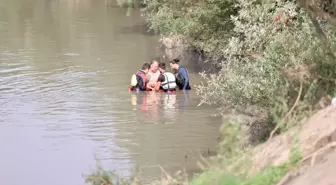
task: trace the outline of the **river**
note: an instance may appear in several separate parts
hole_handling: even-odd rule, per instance
[[[160,174],[160,170],[154,166],[159,164],[171,173],[184,167],[190,171],[197,169],[192,153],[204,152],[214,148],[218,134],[219,118],[210,117],[215,108],[203,106],[198,107],[199,99],[193,90],[187,93],[179,92],[175,95],[148,93],[133,94],[127,91],[131,76],[144,62],[148,62],[155,56],[158,37],[144,33],[143,22],[138,9],[128,10],[117,6],[115,2],[102,0],[0,0],[0,145],[1,149],[0,164],[0,184],[7,185],[85,185],[82,175],[94,171],[97,158],[105,169],[114,170],[127,177],[136,166],[141,166],[143,176],[147,179],[156,179]],[[191,73],[191,83],[196,83],[196,74]]]

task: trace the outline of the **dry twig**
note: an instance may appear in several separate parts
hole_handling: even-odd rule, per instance
[[[282,185],[286,183],[287,181],[288,183],[288,181],[291,177],[291,173],[290,172],[286,174],[276,185]]]
[[[303,87],[302,82],[301,80],[300,83],[300,87],[298,95],[295,102],[289,112],[287,112],[283,119],[280,121],[272,131],[266,143],[267,143],[266,146],[269,142],[273,137],[273,136],[275,133],[287,118],[293,111],[297,105],[300,99],[302,92]]]
[[[323,147],[319,149],[307,156],[300,160],[302,161],[299,162],[303,162],[311,158],[310,164],[312,167],[315,163],[316,157],[323,151],[329,149],[333,147],[336,147],[336,142],[332,142]]]

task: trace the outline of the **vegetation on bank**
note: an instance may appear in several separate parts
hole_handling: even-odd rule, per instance
[[[221,69],[218,74],[201,74],[204,80],[202,84],[196,86],[197,94],[202,97],[202,103],[219,105],[221,108],[220,113],[235,113],[248,115],[254,119],[251,133],[259,135],[251,140],[262,141],[267,138],[279,119],[284,118],[298,99],[295,108],[302,110],[312,110],[316,109],[315,105],[324,97],[335,95],[336,64],[334,65],[336,57],[334,50],[335,44],[335,29],[333,23],[333,10],[336,6],[323,0],[318,1],[302,0],[298,1],[290,0],[253,0],[249,1],[241,0],[186,0],[180,1],[158,0],[145,0],[147,7],[145,11],[145,17],[153,30],[165,37],[173,37],[177,35],[185,40],[189,45],[197,48],[205,54],[208,60],[220,63]]]
[[[299,166],[300,153],[299,153],[295,144],[293,144],[289,159],[290,160],[278,166],[269,166],[260,171],[256,171],[255,173],[251,173],[251,166],[249,165],[250,159],[250,148],[243,149],[242,144],[244,144],[244,130],[241,125],[233,122],[226,122],[223,126],[222,133],[226,140],[223,140],[219,147],[226,150],[220,150],[220,154],[212,159],[205,159],[202,161],[207,167],[203,166],[205,170],[199,176],[195,176],[190,182],[186,174],[181,171],[173,175],[168,174],[164,169],[159,166],[163,173],[163,178],[151,183],[153,185],[232,185],[272,185],[280,180],[291,170]],[[141,180],[138,179],[138,173],[134,173],[133,177],[125,179],[121,178],[117,173],[105,171],[98,166],[97,171],[86,177],[86,182],[90,183],[93,185],[142,185]]]
[[[208,165],[204,172],[190,182],[181,175],[174,177],[168,176],[156,184],[181,184],[204,185],[210,184],[269,185],[275,184],[290,170],[298,164],[299,155],[294,150],[291,160],[279,166],[270,166],[263,170],[251,174],[250,153],[255,143],[259,143],[264,141],[279,130],[283,131],[292,126],[314,111],[324,106],[325,100],[329,105],[331,97],[336,96],[336,68],[335,61],[336,24],[334,12],[336,6],[331,1],[289,0],[185,0],[181,1],[161,0],[143,0],[146,7],[144,14],[149,24],[153,30],[165,37],[173,37],[177,36],[187,42],[189,46],[198,48],[209,60],[220,64],[221,70],[215,74],[201,74],[204,82],[196,86],[196,91],[202,99],[202,103],[220,105],[220,114],[243,114],[249,116],[248,125],[240,124],[236,122],[225,122],[221,130],[224,139],[219,143],[219,155],[213,159],[204,161]],[[101,172],[91,176],[87,180],[95,185],[112,185],[111,176]],[[124,184],[131,184],[137,182],[132,180]]]

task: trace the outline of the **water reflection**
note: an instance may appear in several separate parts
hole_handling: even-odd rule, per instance
[[[142,122],[148,123],[150,119],[151,121],[150,123],[158,124],[159,123],[169,124],[167,123],[176,123],[179,118],[180,109],[182,109],[188,105],[188,92],[177,91],[178,94],[174,93],[168,93],[146,92],[147,93],[141,92],[131,92],[131,100],[133,107],[134,112],[138,110],[141,115],[138,117],[143,118]]]
[[[195,93],[186,91],[177,91],[177,93],[170,94],[166,93],[142,92],[137,93],[133,92],[130,93],[132,109],[137,112],[137,125],[135,129],[137,132],[133,133],[128,141],[138,143],[135,150],[140,152],[134,157],[142,169],[142,175],[148,180],[155,179],[161,172],[157,165],[161,165],[165,167],[167,171],[171,172],[185,168],[189,171],[197,171],[197,166],[195,160],[199,159],[198,156],[192,156],[200,153],[208,151],[208,148],[213,148],[217,138],[217,134],[209,135],[207,133],[218,132],[218,124],[206,124],[210,122],[220,123],[217,118],[211,118],[209,110],[196,107],[197,103]],[[169,164],[165,163],[168,159],[172,159]],[[190,100],[195,103],[190,106],[189,102]],[[205,126],[200,129],[200,124]],[[200,146],[196,146],[200,143],[204,143]],[[173,149],[176,147],[180,148],[177,150]],[[142,132],[147,129],[149,132]],[[188,160],[184,157],[188,155]],[[205,112],[208,114],[205,117]]]
[[[179,109],[178,111],[179,107],[177,105],[176,94],[174,93],[164,93],[163,96],[163,114],[166,121],[166,123],[174,123],[174,121],[180,116],[178,115]]]

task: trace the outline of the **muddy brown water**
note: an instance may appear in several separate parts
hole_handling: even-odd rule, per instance
[[[197,169],[191,150],[195,154],[215,147],[220,119],[209,116],[216,109],[204,106],[198,107],[199,99],[194,92],[171,94],[147,93],[133,94],[127,91],[131,75],[145,62],[156,56],[157,37],[143,33],[143,21],[138,10],[127,10],[106,2],[101,0],[0,0],[0,145],[1,149],[0,164],[0,184],[9,185],[37,185],[41,184],[56,185],[85,185],[82,175],[92,171],[95,167],[97,157],[104,169],[115,170],[123,176],[129,176],[133,168],[139,165],[142,169],[142,176],[148,180],[156,179],[162,172],[153,165],[161,164],[169,173],[185,167],[189,172]],[[195,74],[191,74],[192,81],[196,82]]]

